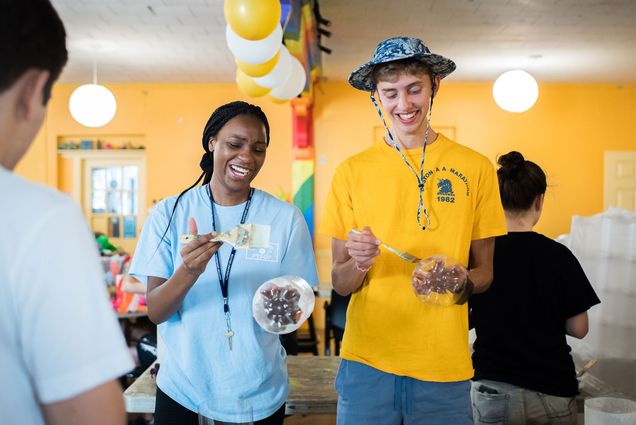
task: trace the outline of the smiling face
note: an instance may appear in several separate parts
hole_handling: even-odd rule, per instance
[[[400,137],[405,138],[412,136],[423,136],[426,129],[426,120],[433,91],[431,77],[426,74],[413,74],[406,72],[400,72],[390,77],[381,79],[377,83],[377,90],[382,107],[390,117],[394,127]],[[439,77],[433,79],[439,88]]]
[[[252,115],[238,115],[228,121],[214,137],[209,140],[209,147],[214,155],[214,169],[211,181],[211,187],[216,202],[223,205],[234,205],[242,203],[247,199],[250,188],[250,184],[262,167],[266,156],[267,143],[265,126],[260,119]]]

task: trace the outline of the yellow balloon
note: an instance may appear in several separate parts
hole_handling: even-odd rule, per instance
[[[236,63],[239,69],[247,75],[251,77],[261,77],[269,73],[274,67],[277,63],[280,55],[280,49],[274,56],[273,58],[265,62],[258,64],[251,64],[244,62],[237,58],[236,59]]]
[[[279,23],[281,16],[281,10],[279,0],[225,0],[224,7],[224,12],[225,18],[234,32],[239,36],[248,40],[260,40],[271,34]]]
[[[289,101],[287,100],[289,99],[281,99],[274,97],[270,95],[269,97],[268,95],[269,100],[273,102],[274,103],[279,104],[283,104]]]
[[[254,80],[239,69],[238,68],[236,75],[236,82],[242,92],[249,96],[254,98],[264,96],[272,90],[269,88],[261,87],[253,81]]]

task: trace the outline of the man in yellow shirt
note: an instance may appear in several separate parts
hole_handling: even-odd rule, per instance
[[[441,79],[456,69],[453,61],[430,52],[420,39],[397,37],[380,42],[372,60],[357,69],[349,76],[349,83],[355,88],[369,92],[384,124],[384,118],[376,102],[376,96],[392,124],[385,137],[370,148],[346,160],[337,168],[327,200],[320,231],[332,237],[333,268],[332,279],[334,289],[343,296],[352,293],[341,352],[342,361],[336,381],[339,425],[378,424],[439,424],[468,425],[473,423],[469,381],[473,374],[468,344],[468,316],[466,303],[444,307],[425,304],[416,299],[411,283],[414,265],[379,247],[381,241],[421,258],[442,254],[454,258],[469,269],[469,287],[475,292],[484,292],[491,283],[494,237],[507,232],[493,165],[484,156],[451,140],[430,128],[433,99],[438,92]]]

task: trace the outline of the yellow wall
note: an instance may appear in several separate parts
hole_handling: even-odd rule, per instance
[[[151,205],[153,200],[177,193],[192,184],[200,174],[199,162],[202,154],[201,135],[204,126],[215,106],[234,100],[244,98],[234,84],[209,84],[205,85],[187,84],[113,84],[108,86],[117,99],[118,109],[115,118],[107,125],[98,129],[85,128],[74,121],[68,111],[68,99],[76,85],[58,84],[55,88],[47,116],[45,134],[48,149],[46,158],[47,168],[46,179],[42,180],[42,172],[31,167],[34,161],[31,157],[43,149],[35,145],[23,161],[30,166],[20,168],[19,172],[34,180],[41,181],[57,187],[64,186],[68,174],[59,172],[55,151],[58,136],[71,136],[78,140],[83,137],[95,137],[122,134],[141,134],[145,136],[147,168],[147,206]],[[291,113],[288,107],[257,100],[251,101],[262,106],[270,121],[273,140],[268,151],[268,166],[264,167],[256,182],[259,187],[275,192],[280,185],[288,193],[292,185],[288,170],[275,164],[280,161],[287,166],[291,157]]]
[[[540,84],[540,98],[532,109],[522,114],[508,113],[498,108],[491,97],[491,85],[486,83],[442,83],[440,92],[433,109],[433,126],[454,127],[458,141],[482,153],[494,162],[497,156],[517,149],[529,159],[538,163],[546,171],[549,186],[543,216],[536,229],[552,237],[568,232],[572,215],[591,215],[603,210],[603,151],[608,150],[636,150],[636,85],[619,86],[607,84]],[[340,159],[371,145],[373,137],[373,126],[382,125],[367,95],[351,88],[345,83],[324,84],[316,93],[316,217],[320,218],[331,176]],[[329,241],[320,236],[317,240],[317,248],[328,248]]]
[[[434,126],[454,127],[458,141],[481,152],[494,161],[497,155],[516,149],[545,169],[550,184],[543,217],[537,229],[553,237],[568,231],[572,214],[590,215],[602,211],[603,150],[636,150],[636,85],[619,86],[607,84],[540,84],[540,99],[531,110],[522,114],[507,113],[499,109],[492,100],[490,83],[442,83],[440,94],[435,103],[433,118]],[[200,173],[198,165],[202,152],[200,141],[202,129],[213,108],[223,103],[243,97],[234,84],[108,84],[118,100],[118,113],[110,124],[98,130],[87,129],[74,122],[68,111],[68,99],[75,85],[56,85],[44,128],[17,169],[18,173],[30,179],[62,187],[67,176],[58,176],[58,163],[55,152],[57,137],[63,135],[145,134],[147,161],[147,206],[154,200],[177,193],[192,183]],[[315,183],[316,199],[316,219],[320,219],[325,198],[335,166],[346,157],[370,145],[375,129],[380,123],[367,96],[343,83],[323,83],[316,91],[315,120],[316,167]],[[288,194],[291,190],[291,113],[289,105],[276,105],[266,100],[254,99],[268,115],[272,129],[272,140],[265,165],[255,183],[259,187],[274,193],[281,187]],[[329,247],[328,239],[318,237],[316,247],[322,250]]]

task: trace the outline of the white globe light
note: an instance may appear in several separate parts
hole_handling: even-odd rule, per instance
[[[507,111],[520,113],[526,111],[532,107],[538,98],[538,86],[536,81],[528,72],[521,70],[514,70],[502,73],[496,80],[493,86],[493,97],[498,106]]]
[[[95,84],[85,84],[74,90],[69,99],[69,109],[72,116],[77,122],[87,127],[100,127],[105,125],[111,121],[115,114],[117,106],[115,97],[106,87]]]

